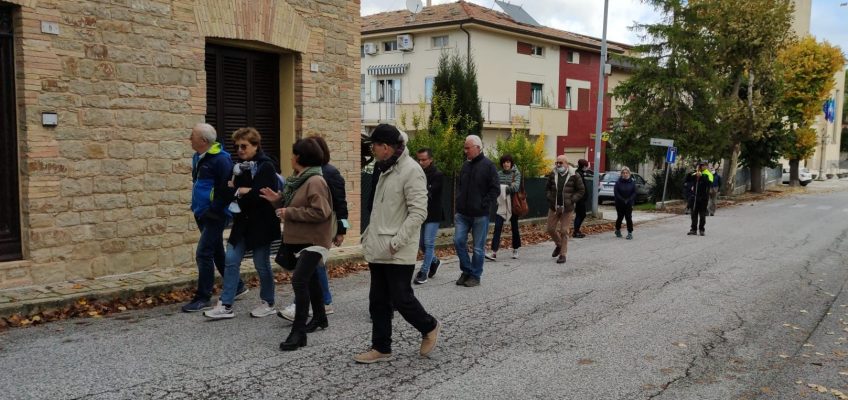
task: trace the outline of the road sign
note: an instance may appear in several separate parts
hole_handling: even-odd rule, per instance
[[[668,147],[667,150],[666,158],[666,162],[670,164],[674,164],[676,160],[677,151],[676,147]]]
[[[653,138],[650,139],[650,144],[654,146],[662,146],[669,147],[673,146],[674,141],[669,139]]]

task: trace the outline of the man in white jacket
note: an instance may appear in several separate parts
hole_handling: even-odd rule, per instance
[[[390,360],[392,356],[391,344],[393,307],[423,335],[419,352],[421,356],[428,356],[435,346],[441,327],[440,323],[426,311],[414,295],[411,282],[416,260],[420,235],[420,228],[427,215],[427,195],[426,178],[422,169],[409,155],[404,138],[394,126],[381,123],[370,136],[372,151],[376,159],[375,172],[379,176],[373,196],[369,224],[362,236],[362,250],[370,269],[371,281],[369,296],[369,309],[372,320],[372,341],[371,350],[353,357],[357,363],[371,363]]]

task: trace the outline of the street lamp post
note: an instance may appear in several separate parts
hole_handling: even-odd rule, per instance
[[[607,58],[607,43],[606,36],[607,32],[608,0],[604,0],[604,7],[603,30],[602,38],[601,57],[599,72],[599,79],[596,124],[596,131],[594,147],[594,168],[595,172],[592,179],[593,184],[592,207],[592,212],[595,217],[599,216],[598,210],[599,190],[598,192],[599,178],[599,173],[602,133],[603,103],[605,91],[604,84],[605,73]]]

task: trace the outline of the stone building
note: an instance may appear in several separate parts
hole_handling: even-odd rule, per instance
[[[189,208],[191,182],[189,132],[194,124],[205,120],[218,128],[220,141],[240,126],[255,126],[263,133],[264,150],[279,157],[284,172],[290,171],[290,144],[300,136],[324,134],[333,149],[333,161],[347,178],[352,225],[359,226],[359,0],[0,0],[0,288],[170,268],[193,268],[197,230]]]

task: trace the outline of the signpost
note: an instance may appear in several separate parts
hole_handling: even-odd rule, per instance
[[[663,189],[662,204],[661,208],[665,208],[665,204],[666,192],[670,166],[675,163],[677,155],[677,148],[673,146],[673,140],[668,139],[656,138],[650,138],[650,145],[658,146],[667,147],[666,162],[666,170],[665,183]]]

